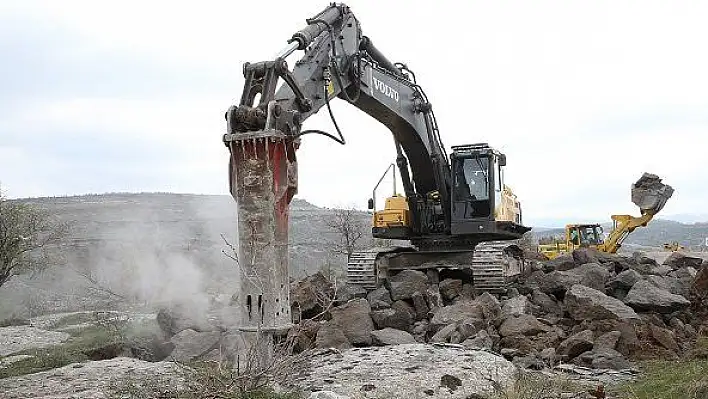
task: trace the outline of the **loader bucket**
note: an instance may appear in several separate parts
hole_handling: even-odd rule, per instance
[[[650,213],[655,214],[662,210],[668,200],[672,195],[674,190],[671,186],[661,183],[661,178],[653,174],[645,172],[639,180],[632,185],[631,194],[632,202],[636,204],[640,209],[642,214]]]

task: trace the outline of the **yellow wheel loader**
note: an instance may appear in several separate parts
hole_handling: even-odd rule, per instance
[[[616,253],[629,234],[639,227],[645,227],[657,213],[661,211],[674,191],[671,186],[663,184],[658,176],[645,172],[640,179],[632,185],[631,196],[633,201],[640,209],[640,216],[624,215],[612,215],[613,227],[609,234],[605,237],[601,224],[568,224],[565,228],[564,241],[539,245],[539,252],[551,259],[581,247],[590,247],[606,253]]]

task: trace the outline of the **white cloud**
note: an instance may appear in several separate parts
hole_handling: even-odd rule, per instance
[[[604,1],[586,2],[549,1],[543,2],[372,2],[360,0],[348,2],[361,22],[363,30],[391,60],[407,62],[432,101],[446,146],[487,141],[508,155],[507,179],[522,201],[528,221],[554,217],[608,219],[610,213],[636,212],[629,198],[629,185],[645,171],[657,173],[677,189],[664,213],[691,213],[703,203],[708,159],[702,152],[708,120],[708,55],[701,50],[708,35],[707,4],[686,1],[637,3]],[[0,14],[22,16],[41,24],[70,30],[82,38],[81,43],[68,42],[59,50],[65,54],[110,53],[157,63],[183,87],[180,96],[157,95],[146,98],[81,97],[67,91],[65,98],[48,101],[40,98],[7,121],[5,126],[35,125],[73,127],[81,131],[120,131],[124,140],[169,140],[185,158],[178,164],[165,153],[164,186],[183,192],[226,193],[227,152],[221,143],[224,110],[239,97],[242,87],[241,64],[271,58],[308,19],[329,3],[320,1],[263,3],[227,1],[192,3],[123,1],[118,3],[67,0],[62,2],[43,1],[5,2],[0,7]],[[365,205],[373,186],[395,155],[389,131],[369,117],[340,100],[332,107],[349,144],[343,147],[322,137],[306,136],[300,152],[300,196],[322,205]],[[192,95],[204,74],[224,80],[222,89]],[[333,130],[324,110],[306,122],[306,126]],[[15,195],[34,195],[42,188],[18,184]],[[116,76],[127,86],[145,84],[125,76]],[[135,182],[137,189],[159,189],[150,183]],[[195,75],[179,76],[180,71],[200,71]]]

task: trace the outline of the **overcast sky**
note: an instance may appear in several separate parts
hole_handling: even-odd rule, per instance
[[[629,197],[631,183],[645,171],[656,173],[677,190],[663,214],[707,214],[703,207],[708,191],[708,138],[708,23],[708,3],[693,1],[494,1],[445,2],[352,0],[347,3],[358,17],[364,31],[391,60],[408,63],[429,96],[436,113],[445,146],[486,141],[508,155],[507,182],[521,198],[526,224],[547,225],[556,221],[609,219],[611,213],[637,212]],[[0,182],[9,196],[16,197],[130,191],[165,191],[189,193],[228,194],[227,170],[228,152],[220,139],[225,130],[224,111],[239,98],[243,87],[242,63],[270,59],[305,22],[327,5],[329,1],[196,1],[0,1]],[[320,136],[305,136],[299,154],[299,196],[321,206],[365,206],[373,185],[396,155],[389,132],[369,116],[341,100],[332,107],[348,143],[345,147]],[[305,128],[333,129],[324,109],[305,123]]]

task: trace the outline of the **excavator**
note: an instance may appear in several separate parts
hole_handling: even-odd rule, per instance
[[[425,262],[415,265],[418,270],[434,269],[466,269],[472,272],[475,290],[479,292],[503,293],[508,279],[522,273],[525,267],[524,252],[517,240],[498,240],[481,242],[476,245],[471,257],[464,258],[457,254],[454,263],[442,256],[436,261],[433,253]],[[410,232],[410,209],[405,196],[396,192],[395,164],[391,164],[375,186],[368,202],[368,210],[373,210],[372,223],[372,237],[388,242],[407,238]],[[368,290],[377,288],[388,275],[404,269],[413,268],[411,264],[403,264],[389,261],[395,256],[400,256],[400,252],[410,250],[411,246],[393,246],[389,244],[386,248],[376,247],[372,249],[354,252],[348,257],[347,274],[348,282]],[[499,187],[495,188],[494,220],[512,222],[521,225],[522,221],[521,204],[517,197],[509,186],[503,183],[503,167],[499,173]],[[385,207],[377,211],[375,202],[376,190],[388,172],[393,171],[393,194],[385,200]],[[496,151],[484,143],[468,146],[477,150],[486,151]],[[452,150],[460,150],[457,146]]]
[[[662,210],[674,191],[672,187],[663,183],[657,175],[645,172],[631,187],[631,199],[640,209],[640,216],[624,215],[610,215],[613,222],[613,228],[605,239],[601,224],[569,224],[565,226],[564,241],[539,245],[539,252],[548,258],[552,259],[581,247],[590,247],[606,253],[616,253],[621,247],[624,240],[635,230],[640,227],[644,227]]]
[[[293,173],[295,153],[303,136],[313,134],[327,137],[344,146],[346,141],[329,104],[336,98],[354,106],[379,122],[391,132],[396,166],[403,189],[403,195],[394,195],[387,200],[384,209],[374,214],[372,236],[384,240],[401,240],[409,244],[356,253],[349,259],[348,282],[372,290],[394,274],[407,269],[452,268],[467,271],[479,289],[502,290],[506,273],[499,259],[512,251],[514,242],[531,229],[522,224],[520,204],[504,181],[505,155],[484,142],[452,146],[450,154],[446,151],[430,101],[413,71],[404,63],[392,63],[362,31],[360,23],[350,8],[342,3],[332,3],[321,12],[306,20],[307,26],[293,35],[285,48],[271,60],[243,65],[245,85],[239,104],[231,106],[226,113],[227,131],[222,140],[232,153],[231,190],[234,197],[244,198],[243,191],[272,174]],[[254,147],[265,140],[265,153],[272,154],[277,143],[284,142],[288,166],[288,172],[265,169],[248,169],[243,181],[235,176],[239,157],[252,151],[255,156],[261,154]],[[303,128],[303,123],[323,107],[327,108],[335,133]],[[238,217],[247,219],[262,211],[255,207],[257,196],[251,196]],[[285,59],[299,49],[304,52],[291,69]],[[294,188],[297,182],[289,181],[289,187]],[[291,189],[288,195],[290,201],[295,190]],[[251,168],[243,162],[243,169]],[[280,78],[285,82],[278,87]]]
[[[685,250],[685,246],[676,241],[671,241],[673,242],[665,243],[663,244],[662,249],[663,252],[681,252]]]

